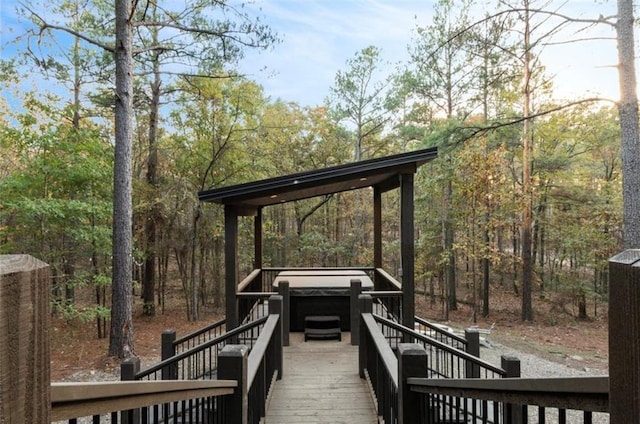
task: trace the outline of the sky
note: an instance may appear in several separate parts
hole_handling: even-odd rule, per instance
[[[296,102],[303,106],[315,106],[323,103],[338,71],[346,69],[346,61],[367,46],[374,45],[382,49],[382,58],[390,64],[388,72],[394,70],[394,64],[408,60],[408,46],[415,37],[415,27],[428,25],[432,21],[434,0],[255,0],[247,9],[260,14],[263,21],[279,34],[282,42],[267,51],[249,51],[240,64],[240,71],[262,85],[270,98]],[[617,99],[616,49],[614,40],[607,40],[546,47],[541,58],[548,71],[554,78],[557,96],[573,98],[597,95]],[[16,0],[0,0],[0,35],[2,42],[0,54],[4,57],[14,52],[5,44],[25,29],[15,15]],[[615,11],[615,3],[611,0],[565,0],[561,11],[568,15],[587,18],[612,15]],[[612,37],[616,35],[611,28],[603,26],[596,32],[580,34],[586,36]],[[486,12],[479,5],[478,13],[482,15]]]
[[[281,35],[283,42],[267,52],[249,54],[241,64],[241,69],[264,86],[267,95],[289,101],[295,101],[302,105],[321,105],[332,85],[337,71],[347,69],[345,62],[367,46],[374,45],[382,49],[382,58],[391,63],[406,62],[408,58],[407,47],[416,36],[416,26],[425,26],[432,22],[434,0],[258,0],[256,4],[261,8],[266,23]],[[609,40],[546,47],[542,59],[549,73],[556,81],[556,89],[558,97],[568,97],[600,95],[617,100],[617,75],[613,65],[617,62],[615,41]],[[615,3],[598,0],[568,0],[562,9],[568,15],[585,18],[597,18],[600,14],[607,16],[615,13]],[[605,26],[597,31],[583,34],[610,37],[615,35],[612,29]],[[484,15],[484,9],[478,13]]]

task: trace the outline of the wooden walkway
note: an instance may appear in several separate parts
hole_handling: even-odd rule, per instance
[[[290,346],[284,348],[284,374],[282,380],[277,382],[268,407],[265,422],[271,424],[303,423],[350,424],[378,424],[373,402],[366,381],[359,378],[358,371],[358,346],[350,346],[350,333],[343,333],[342,342],[333,340],[304,342],[303,333],[291,333]]]

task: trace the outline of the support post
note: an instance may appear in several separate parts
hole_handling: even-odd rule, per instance
[[[398,424],[407,424],[421,422],[422,417],[426,416],[424,409],[424,403],[420,401],[420,395],[410,390],[407,380],[415,377],[424,378],[427,374],[427,354],[425,349],[420,345],[413,343],[399,343],[398,348]]]
[[[176,339],[176,329],[167,329],[162,333],[161,338],[161,360],[163,361],[173,357],[176,353],[174,343]],[[162,369],[162,380],[177,380],[177,372],[178,370],[176,364],[172,364]]]
[[[378,187],[374,187],[373,192],[373,232],[374,240],[373,250],[374,256],[373,260],[374,268],[382,268],[382,193]],[[379,289],[376,285],[374,289],[379,290]]]
[[[242,424],[248,424],[248,348],[243,345],[226,345],[220,353],[218,359],[218,379],[223,380],[235,380],[238,384],[234,393],[225,397],[226,401],[226,416],[223,422]]]
[[[359,322],[360,331],[359,329],[359,377],[365,379],[365,371],[367,364],[367,350],[368,346],[367,341],[367,337],[368,333],[362,318],[362,314],[372,314],[372,297],[367,294],[362,294],[358,296],[360,305],[359,306],[360,315]]]
[[[505,421],[514,424],[523,424],[526,416],[525,406],[517,405],[506,403],[504,406],[503,416]],[[501,366],[506,372],[506,378],[517,378],[521,377],[521,366],[519,358],[503,355],[501,358]]]
[[[121,381],[135,381],[135,376],[140,370],[140,359],[136,357],[131,357],[124,360],[121,364]],[[139,424],[141,421],[140,409],[121,411],[121,422],[124,424]]]
[[[238,234],[238,217],[237,210],[233,207],[226,205],[224,210],[225,216],[225,294],[226,316],[226,323],[227,331],[234,329],[239,325],[238,318],[238,312],[236,295],[237,285],[237,256]]]
[[[402,300],[402,324],[406,327],[414,329],[415,313],[414,262],[414,174],[400,174],[400,230],[401,280],[403,293]]]
[[[637,342],[640,338],[640,249],[629,249],[609,259],[609,401],[610,423],[617,424],[636,422],[640,414],[640,346]]]
[[[27,255],[0,255],[0,423],[47,423],[51,421],[50,373],[50,347],[49,343],[51,278],[48,264]]]
[[[254,219],[254,269],[262,269],[263,238],[262,219],[262,208],[259,208]]]
[[[359,297],[362,292],[362,283],[360,279],[350,279],[350,286],[351,290],[350,293],[350,321],[351,341],[351,345],[356,346],[359,342],[360,317],[359,308]]]
[[[290,293],[289,289],[290,285],[288,281],[281,281],[278,286],[278,293],[282,298],[282,315],[281,319],[283,328],[283,346],[290,346]]]
[[[470,328],[465,330],[465,338],[467,342],[466,353],[474,356],[480,358],[480,334],[478,330]],[[465,374],[466,378],[480,378],[480,369],[478,365],[467,361],[465,369]]]
[[[275,346],[276,351],[275,355],[276,367],[278,371],[277,379],[281,379],[283,375],[283,327],[282,323],[283,313],[283,298],[279,295],[272,295],[269,299],[269,315],[279,315],[279,319],[275,331],[274,337],[276,341]]]

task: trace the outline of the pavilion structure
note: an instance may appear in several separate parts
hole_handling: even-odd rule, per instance
[[[238,216],[254,216],[254,227],[255,269],[262,269],[262,211],[264,207],[335,193],[372,187],[373,229],[373,268],[382,268],[382,194],[395,189],[400,190],[400,209],[399,213],[400,243],[402,298],[402,325],[413,328],[415,310],[414,299],[414,176],[420,166],[436,158],[438,149],[431,148],[288,175],[226,187],[209,189],[198,193],[199,200],[224,205],[225,227],[225,284],[227,329],[239,326],[236,291],[239,280],[237,273],[238,249]]]

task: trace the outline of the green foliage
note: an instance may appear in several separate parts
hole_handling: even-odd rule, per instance
[[[234,76],[233,65],[247,47],[263,48],[278,40],[268,28],[225,2],[191,1],[181,15],[173,3],[163,10],[143,10],[143,2],[135,13],[137,36],[137,71],[150,76],[158,63],[163,73],[156,186],[144,179],[149,156],[150,80],[141,75],[135,82],[134,227],[136,262],[146,260],[145,223],[153,218],[158,239],[152,247],[163,269],[158,279],[179,279],[184,283],[187,306],[193,308],[194,292],[203,304],[220,304],[224,272],[224,218],[222,208],[197,202],[197,191],[352,162],[355,143],[360,143],[362,159],[437,145],[440,157],[421,169],[416,177],[416,273],[425,279],[434,279],[444,294],[445,267],[456,262],[461,273],[457,285],[466,287],[479,280],[480,261],[490,261],[490,286],[516,287],[521,245],[517,229],[525,201],[533,206],[536,289],[542,298],[556,291],[575,303],[584,299],[599,302],[606,298],[606,263],[621,246],[621,184],[620,139],[615,109],[590,105],[565,109],[533,119],[535,142],[531,196],[523,197],[522,172],[521,70],[513,35],[515,24],[508,15],[467,32],[472,5],[445,0],[438,2],[434,21],[418,28],[410,49],[411,60],[393,76],[379,48],[369,45],[356,54],[336,76],[329,103],[311,108],[267,98],[260,84]],[[48,52],[55,45],[50,38],[27,37],[39,42],[45,55],[29,57],[53,87],[21,94],[25,60],[0,60],[0,82],[15,100],[0,99],[0,253],[32,253],[53,265],[57,280],[56,308],[69,319],[86,320],[107,316],[105,304],[81,306],[61,297],[62,289],[101,290],[110,284],[113,130],[110,123],[114,99],[111,81],[112,55],[67,36],[75,45],[62,55]],[[365,191],[274,206],[263,210],[264,264],[314,266],[371,265],[371,195]],[[52,15],[108,46],[112,38],[111,3],[102,1],[86,3],[60,1]],[[399,267],[396,192],[383,195],[383,266],[393,274]],[[239,267],[243,274],[253,267],[252,220],[248,218],[240,220]],[[198,36],[152,25],[164,14],[199,28],[216,30]],[[550,87],[539,73],[535,82],[542,90],[535,103],[538,110],[562,106],[544,101]],[[74,125],[78,104],[69,103],[78,82],[82,120]],[[190,76],[172,77],[177,62],[187,67]],[[167,41],[175,35],[162,49],[148,49],[154,39]],[[229,14],[214,20],[211,10]],[[444,237],[447,230],[453,233],[451,245]],[[242,35],[231,42],[235,30]],[[32,22],[43,23],[33,14]]]
[[[68,110],[58,108],[46,98],[42,100],[31,93],[26,93],[20,113],[10,111],[4,116],[11,124],[4,127],[1,133],[0,155],[10,160],[10,166],[0,182],[0,253],[24,252],[40,258],[51,265],[54,277],[54,311],[62,313],[68,320],[87,320],[104,315],[103,305],[76,306],[72,294],[77,289],[105,285],[111,248],[111,146],[101,135],[101,129],[92,125],[81,128],[73,128],[67,114]],[[67,294],[64,299],[59,295],[62,286]]]

